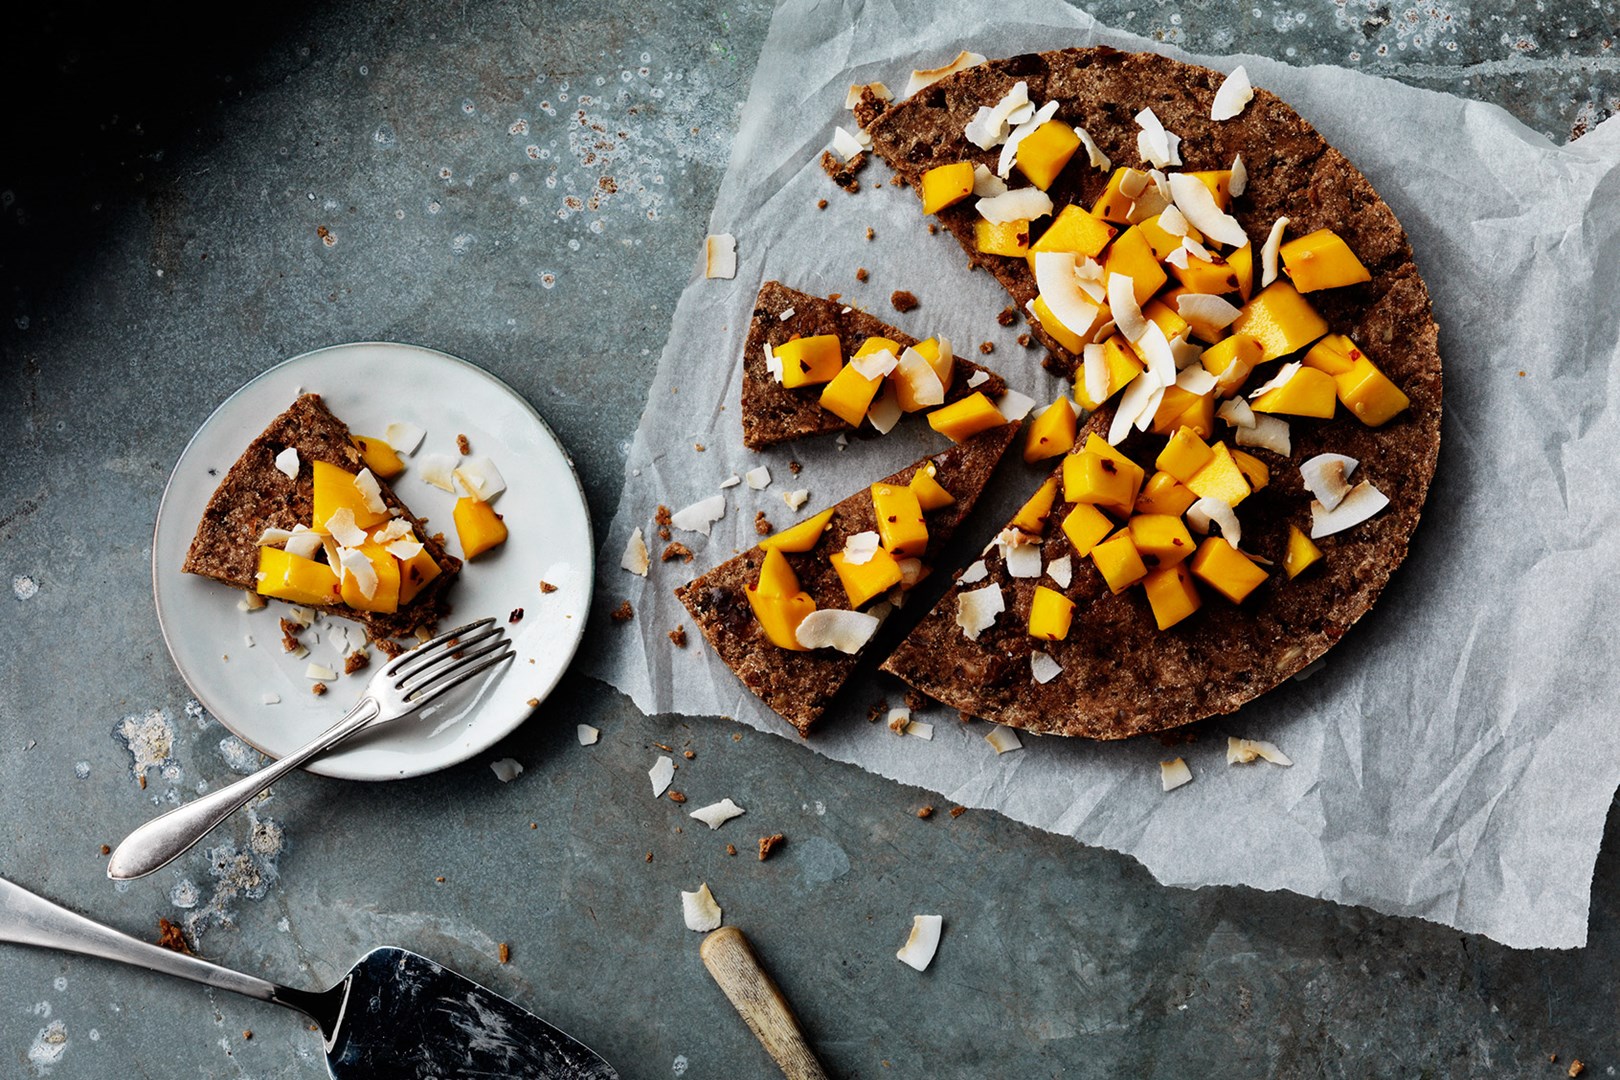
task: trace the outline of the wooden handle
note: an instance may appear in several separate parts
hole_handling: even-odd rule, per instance
[[[762,968],[745,935],[736,927],[726,926],[711,932],[702,942],[700,954],[707,969],[750,1028],[789,1080],[827,1080],[827,1076],[808,1045],[791,1007],[767,973]]]

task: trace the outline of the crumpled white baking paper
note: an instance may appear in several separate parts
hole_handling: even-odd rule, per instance
[[[868,676],[807,740],[812,750],[1081,841],[1131,854],[1169,885],[1246,884],[1421,917],[1520,947],[1583,945],[1592,871],[1620,768],[1620,726],[1613,717],[1620,658],[1620,496],[1617,341],[1620,337],[1620,124],[1611,119],[1572,145],[1557,147],[1498,108],[1330,67],[1293,68],[1258,56],[1182,57],[1226,70],[1243,62],[1256,85],[1275,90],[1363,170],[1403,221],[1434,300],[1445,370],[1444,439],[1438,473],[1411,554],[1376,606],[1316,672],[1201,730],[1197,742],[1170,751],[1151,738],[1109,745],[1022,735],[1023,749],[998,756],[983,738],[990,726],[933,708],[934,740],[897,736],[865,715],[879,695],[898,703],[897,683]],[[848,3],[787,2],[777,9],[710,224],[739,238],[736,280],[694,279],[683,293],[627,463],[625,489],[599,558],[598,603],[608,609],[628,597],[638,613],[626,626],[604,626],[585,670],[627,693],[644,712],[727,716],[797,739],[712,655],[670,590],[755,541],[755,512],[783,528],[945,443],[913,418],[883,440],[811,440],[755,455],[742,448],[738,417],[740,353],[757,287],[771,277],[820,295],[834,290],[921,337],[943,331],[965,352],[984,339],[998,342],[990,363],[1016,388],[1049,402],[1060,387],[993,319],[1008,301],[986,273],[968,274],[953,239],[928,235],[913,192],[888,186],[881,162],[867,168],[855,197],[835,189],[816,165],[837,124],[855,128],[843,105],[849,83],[881,80],[901,94],[911,68],[937,66],[965,47],[992,57],[1077,45],[1155,48],[1050,0]],[[764,462],[773,475],[768,489],[726,488],[727,512],[708,536],[677,532],[696,560],[655,563],[646,580],[618,568],[631,529],[653,535],[656,504],[676,509],[720,491],[721,481]],[[1004,467],[1005,490],[969,525],[982,545],[1046,470]],[[1226,734],[1274,740],[1294,766],[1225,764]],[[1184,755],[1196,779],[1170,794],[1160,791],[1159,760]],[[886,301],[900,287],[917,292],[923,306],[902,317]],[[790,513],[780,494],[808,488],[803,510]],[[681,651],[665,635],[681,623],[693,640]]]

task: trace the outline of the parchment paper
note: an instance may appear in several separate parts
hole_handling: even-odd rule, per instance
[[[1171,752],[1152,739],[1109,745],[1023,735],[1024,749],[998,756],[982,738],[990,726],[934,708],[935,739],[899,738],[864,714],[879,695],[898,703],[897,684],[871,676],[807,740],[812,750],[1084,842],[1132,854],[1169,885],[1239,884],[1300,893],[1431,920],[1521,947],[1583,945],[1592,871],[1620,766],[1620,724],[1615,723],[1620,498],[1614,492],[1620,437],[1615,411],[1620,212],[1620,124],[1611,119],[1574,144],[1557,148],[1498,108],[1327,67],[1295,68],[1257,57],[1176,56],[1224,69],[1244,62],[1254,82],[1280,94],[1365,172],[1402,220],[1434,299],[1445,366],[1444,441],[1438,473],[1410,556],[1369,616],[1327,656],[1325,667],[1204,728],[1197,742]],[[634,621],[606,628],[585,670],[627,693],[644,712],[733,716],[760,729],[798,738],[719,662],[695,632],[686,650],[673,649],[666,632],[691,620],[670,590],[753,542],[757,509],[780,529],[945,444],[914,419],[883,440],[812,440],[756,455],[742,449],[738,417],[740,352],[757,286],[771,277],[814,293],[836,292],[920,336],[943,331],[965,352],[984,339],[997,343],[990,363],[1016,388],[1048,402],[1060,387],[993,317],[1008,301],[986,273],[968,274],[954,240],[928,235],[913,192],[888,186],[881,162],[867,168],[858,196],[836,190],[815,164],[835,125],[855,126],[842,104],[849,83],[881,79],[900,94],[911,68],[941,64],[964,46],[992,57],[1073,45],[1156,46],[1094,25],[1084,14],[1047,0],[845,3],[787,0],[773,19],[710,228],[738,236],[739,270],[735,281],[694,279],[682,296],[627,463],[625,491],[599,556],[599,603],[633,602]],[[733,487],[711,537],[677,532],[697,559],[661,563],[651,518],[659,502],[676,509],[716,492],[723,478],[765,462],[775,478],[767,490]],[[998,504],[968,523],[981,547],[1042,473],[1016,464]],[[1225,734],[1274,740],[1296,764],[1227,766]],[[618,568],[627,537],[637,525],[649,534],[655,566],[645,581]],[[1160,790],[1158,761],[1184,754],[1196,781],[1167,795]],[[917,292],[923,307],[901,317],[886,302],[899,287]],[[789,512],[779,493],[802,486],[811,496],[799,515]]]

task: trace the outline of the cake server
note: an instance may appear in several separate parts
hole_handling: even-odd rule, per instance
[[[51,948],[123,962],[291,1008],[306,1015],[319,1026],[333,1080],[448,1080],[459,1077],[500,1077],[515,1080],[618,1080],[618,1073],[592,1050],[533,1014],[475,982],[418,954],[395,947],[379,947],[366,954],[333,986],[320,992],[289,988],[138,940],[69,911],[0,877],[0,941]]]

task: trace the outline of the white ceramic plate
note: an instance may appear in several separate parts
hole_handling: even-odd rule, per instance
[[[303,392],[317,392],[355,434],[380,436],[392,420],[413,422],[428,432],[404,474],[390,482],[400,498],[460,555],[451,517],[455,497],[416,478],[423,455],[434,452],[457,456],[456,435],[466,434],[473,453],[489,455],[508,483],[495,504],[510,530],[507,542],[468,565],[446,595],[453,610],[441,629],[493,615],[503,624],[521,606],[524,617],[507,628],[516,641],[517,659],[424,715],[397,721],[308,766],[314,773],[350,779],[391,779],[422,775],[460,762],[484,750],[517,727],[552,690],[574,654],[588,618],[594,549],[587,506],[571,461],[548,426],[527,402],[503,382],[471,364],[434,350],[398,344],[368,343],[335,346],[292,358],[246,384],[222,404],[193,437],[173,471],[158,512],[153,549],[155,604],[164,638],[182,675],[201,703],[233,733],[264,753],[279,758],[328,727],[357,699],[370,672],[329,680],[329,693],[317,698],[304,671],[311,660],[341,672],[342,660],[331,641],[333,627],[352,628],[356,642],[364,638],[357,623],[323,614],[304,636],[311,655],[299,660],[282,650],[278,619],[288,608],[276,600],[256,613],[238,610],[239,591],[180,570],[197,524],[218,482],[253,438]],[[541,579],[558,589],[542,595]],[[374,666],[387,658],[373,652]]]

